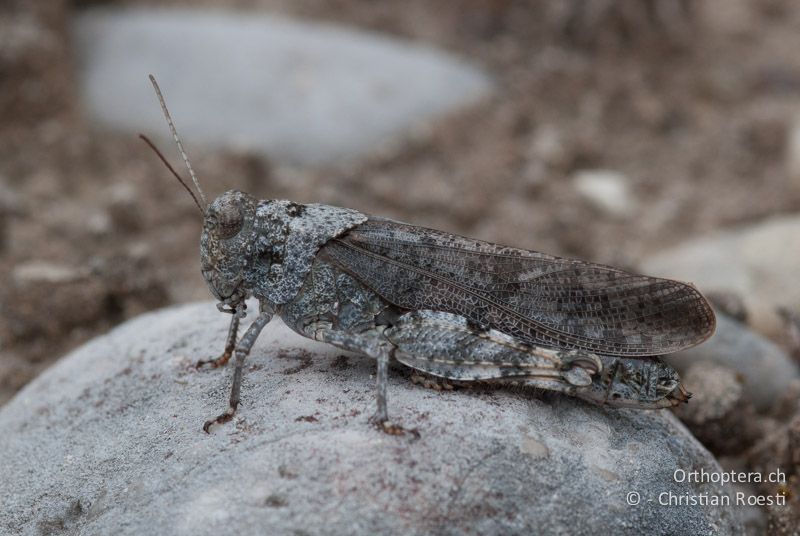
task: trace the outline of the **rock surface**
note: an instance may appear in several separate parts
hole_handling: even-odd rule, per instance
[[[713,363],[736,371],[741,376],[744,398],[760,411],[766,411],[781,399],[793,381],[800,376],[798,367],[781,348],[725,315],[717,312],[717,331],[708,341],[691,349],[667,356],[665,360],[675,367],[682,375],[686,374],[692,365],[702,362]]]
[[[800,310],[800,287],[795,281],[800,268],[800,216],[784,216],[774,218],[760,223],[699,238],[648,258],[642,265],[644,273],[659,275],[692,282],[705,292],[732,292],[741,296],[747,311],[749,322],[761,332],[771,336],[778,336],[784,324],[776,312],[779,306],[792,310]]]
[[[374,408],[374,362],[296,336],[277,320],[267,328],[256,345],[246,370],[241,410],[233,422],[203,434],[201,422],[223,409],[229,390],[230,370],[195,371],[192,360],[213,356],[223,345],[226,318],[210,302],[168,309],[138,317],[70,354],[20,392],[0,413],[2,463],[0,533],[37,534],[58,530],[84,534],[331,534],[422,533],[457,534],[735,533],[739,523],[735,507],[659,506],[658,493],[721,493],[715,484],[679,483],[672,478],[675,469],[718,471],[719,465],[670,413],[601,409],[569,398],[510,388],[477,388],[442,393],[418,386],[396,371],[390,374],[389,397],[391,415],[405,426],[418,428],[419,439],[383,435],[366,423]],[[639,492],[643,501],[637,507],[625,504],[627,492]]]
[[[153,132],[165,139],[166,127],[146,75],[153,72],[165,92],[172,114],[185,140],[258,151],[280,161],[303,164],[325,164],[347,162],[375,150],[417,124],[427,122],[433,116],[453,110],[487,94],[491,86],[488,75],[443,51],[354,29],[302,22],[261,14],[192,9],[174,10],[135,9],[119,10],[91,9],[80,14],[74,22],[74,36],[79,58],[83,97],[87,110],[102,123],[127,130]]]
[[[743,376],[731,369],[712,362],[698,361],[691,364],[681,377],[686,389],[692,393],[691,403],[681,405],[675,408],[675,414],[704,445],[717,455],[731,455],[740,454],[762,437],[765,428],[757,415],[751,400],[744,397]]]

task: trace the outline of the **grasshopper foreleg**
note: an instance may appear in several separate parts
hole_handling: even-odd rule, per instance
[[[220,357],[213,359],[196,361],[195,367],[199,369],[206,365],[210,365],[210,368],[217,368],[226,365],[232,356],[236,346],[237,336],[240,321],[246,314],[246,306],[243,302],[240,306],[230,311],[219,309],[224,312],[230,312],[232,316],[226,340],[225,350]]]
[[[249,327],[235,349],[235,366],[232,386],[228,409],[223,413],[214,419],[205,422],[203,428],[208,434],[210,426],[214,424],[221,424],[231,420],[240,402],[240,392],[242,377],[243,364],[258,336],[263,329],[270,321],[274,313],[269,307],[262,307],[261,311],[257,317]]]

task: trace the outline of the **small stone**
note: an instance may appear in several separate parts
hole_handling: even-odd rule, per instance
[[[683,380],[688,390],[693,393],[691,404],[684,405],[678,413],[684,422],[689,421],[699,426],[715,420],[720,420],[733,411],[742,399],[743,392],[741,380],[734,371],[726,367],[707,362],[699,362],[690,366],[684,375]]]
[[[100,279],[89,277],[89,270],[43,261],[31,261],[14,267],[11,274],[12,284],[0,288],[0,303],[8,303],[14,306],[0,308],[0,332],[4,345],[27,344],[26,350],[33,350],[36,342],[44,338],[52,340],[65,337],[74,330],[97,323],[102,318],[105,305],[103,283]]]
[[[749,325],[762,334],[777,340],[783,333],[785,323],[778,312],[781,307],[791,310],[800,309],[800,286],[796,281],[800,268],[800,215],[777,217],[758,223],[719,232],[692,240],[648,257],[642,265],[642,272],[694,283],[703,293],[726,292],[736,294],[743,300]]]
[[[549,450],[545,444],[531,437],[527,437],[523,440],[521,449],[521,451],[535,460],[545,458],[549,456]]]
[[[99,236],[107,236],[112,230],[112,225],[110,217],[106,211],[98,210],[88,215],[86,219],[86,228],[92,235]]]
[[[33,283],[45,283],[56,284],[71,283],[81,279],[88,274],[76,268],[64,265],[40,261],[31,261],[15,266],[12,272],[12,277],[16,284],[22,285]]]
[[[166,290],[156,271],[152,269],[152,258],[127,255],[116,255],[107,257],[88,257],[81,268],[44,261],[31,261],[15,266],[9,275],[11,283],[0,287],[0,304],[14,304],[0,308],[0,337],[4,349],[18,351],[33,361],[52,360],[52,356],[41,354],[46,349],[82,339],[82,330],[109,327],[125,318],[167,303]]]
[[[565,166],[568,162],[570,156],[563,138],[563,135],[557,127],[550,125],[543,125],[537,128],[531,140],[529,150],[529,159],[541,162],[551,167],[557,168]]]
[[[348,164],[397,140],[435,117],[473,103],[491,93],[490,76],[470,63],[436,48],[332,24],[304,22],[268,14],[229,10],[128,8],[122,9],[89,9],[76,14],[73,33],[83,100],[90,115],[102,124],[135,132],[153,132],[167,139],[164,121],[146,76],[151,71],[159,81],[184,140],[265,154],[277,163],[308,165]]]
[[[741,452],[758,439],[763,431],[756,416],[752,403],[744,397],[742,378],[732,369],[710,362],[700,361],[691,365],[682,376],[683,383],[692,394],[690,402],[675,408],[675,413],[703,444],[716,454],[736,454]]]
[[[691,367],[699,363],[708,363],[728,368],[736,372],[741,380],[744,398],[759,411],[766,412],[778,402],[794,380],[800,377],[798,367],[781,348],[751,330],[721,313],[717,312],[717,332],[707,341],[696,347],[666,356],[664,360],[672,365],[683,375],[687,374]]]
[[[628,178],[620,173],[608,170],[586,170],[577,172],[574,178],[575,190],[594,206],[610,216],[622,218],[629,216],[636,210],[636,202],[630,190]]]

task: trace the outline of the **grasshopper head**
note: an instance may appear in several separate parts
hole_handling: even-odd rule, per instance
[[[243,284],[245,277],[244,273],[251,247],[251,237],[255,216],[256,200],[248,194],[236,190],[232,190],[222,194],[210,204],[205,212],[204,225],[201,237],[201,266],[202,274],[214,296],[226,305],[234,306],[247,298],[249,293]]]

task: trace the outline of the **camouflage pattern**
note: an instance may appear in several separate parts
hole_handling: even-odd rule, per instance
[[[444,379],[521,383],[616,407],[663,408],[688,400],[689,395],[680,383],[677,373],[656,357],[700,344],[714,333],[715,317],[706,299],[690,284],[629,273],[616,268],[503,246],[366,215],[350,209],[317,204],[304,205],[282,200],[259,201],[239,191],[227,191],[207,207],[201,242],[201,270],[222,311],[233,313],[224,356],[237,355],[229,410],[204,426],[229,420],[238,406],[243,362],[260,331],[276,313],[297,333],[375,358],[378,363],[378,410],[372,420],[388,433],[403,430],[389,422],[386,406],[386,378],[391,360]],[[258,298],[261,312],[237,345],[236,333],[248,296]]]

